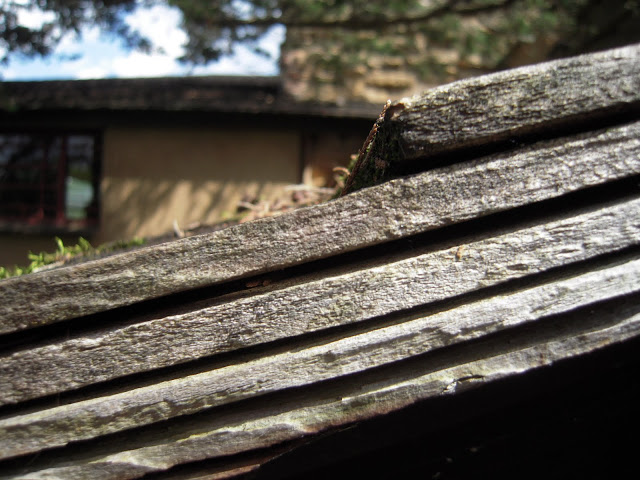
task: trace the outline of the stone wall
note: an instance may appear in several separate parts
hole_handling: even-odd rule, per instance
[[[390,35],[366,31],[355,33],[336,29],[290,28],[281,51],[281,73],[286,91],[295,98],[302,101],[317,101],[341,105],[352,102],[383,103],[389,98],[394,99],[415,94],[441,84],[472,76],[488,73],[497,69],[538,62],[547,58],[556,41],[552,35],[529,42],[497,42],[492,53],[473,53],[461,54],[459,47],[442,45],[429,39],[425,33],[400,29],[398,33]],[[476,19],[468,19],[468,29],[480,29],[483,25],[473,24]]]

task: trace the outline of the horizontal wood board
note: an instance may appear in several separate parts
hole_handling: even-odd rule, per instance
[[[232,478],[254,470],[305,440],[424,401],[484,386],[640,338],[640,197],[636,185],[640,168],[640,122],[611,114],[601,126],[593,122],[581,133],[565,133],[530,144],[514,142],[508,151],[473,157],[356,192],[329,203],[224,230],[79,265],[0,282],[0,315],[0,333],[9,340],[0,356],[0,478],[132,479],[151,474],[158,479]],[[528,78],[544,83],[551,110],[566,87],[558,78],[583,86],[620,68],[621,81],[594,94],[594,101],[571,97],[577,110],[543,119],[541,125],[551,129],[555,117],[570,122],[589,112],[610,92],[606,112],[637,102],[626,86],[636,46],[530,68]],[[296,275],[285,272],[270,285],[245,290],[241,277],[260,282],[263,274],[299,264]],[[437,89],[474,93],[474,86],[497,84],[509,72]],[[511,107],[514,118],[531,119],[536,98]],[[210,289],[200,298],[183,291],[225,283],[223,296]],[[482,143],[496,139],[471,123]],[[162,304],[138,303],[167,295]],[[336,264],[310,262],[331,256]],[[592,80],[575,76],[582,68]],[[589,61],[598,72],[586,72]],[[135,310],[118,308],[136,303]]]
[[[492,343],[482,350],[474,352],[473,359],[461,362],[458,356],[449,359],[438,358],[434,365],[421,375],[414,370],[410,372],[399,371],[393,380],[384,381],[379,378],[370,384],[361,383],[341,391],[333,388],[324,395],[293,396],[287,401],[282,401],[276,406],[268,402],[247,412],[222,412],[196,423],[186,421],[177,428],[160,428],[150,440],[148,431],[119,441],[117,449],[112,442],[90,444],[76,455],[69,453],[62,465],[45,467],[39,470],[37,459],[26,468],[4,475],[0,478],[39,478],[46,475],[55,478],[136,478],[153,471],[161,471],[178,464],[229,455],[269,446],[309,435],[343,424],[362,420],[407,406],[421,399],[447,394],[488,383],[506,376],[513,375],[638,336],[640,332],[640,316],[636,300],[632,306],[619,302],[620,308],[613,313],[597,311],[598,321],[588,323],[589,328],[578,335],[570,330],[557,334],[555,339],[537,338],[529,330],[519,349],[516,335],[510,339],[510,343],[502,342],[503,352]],[[588,320],[588,314],[584,313],[578,320]],[[598,329],[597,322],[604,322]],[[51,462],[45,455],[43,460]],[[100,423],[109,419],[101,418]]]
[[[490,238],[410,257],[406,260],[314,281],[182,314],[159,318],[121,328],[99,330],[75,339],[59,340],[42,347],[22,350],[0,359],[0,400],[5,404],[56,393],[142,371],[151,370],[263,343],[378,317],[433,302],[632,246],[640,244],[640,200],[632,200],[623,204]]]
[[[432,89],[424,94],[400,100],[392,104],[385,119],[386,127],[393,131],[392,137],[400,143],[401,155],[393,153],[393,157],[402,160],[427,159],[432,156],[526,135],[547,133],[559,128],[621,112],[638,111],[640,107],[640,44],[617,49],[539,64],[463,80]]]
[[[279,269],[420,233],[519,206],[557,197],[570,192],[637,174],[640,168],[640,122],[600,131],[538,143],[532,146],[434,170],[360,191],[328,203],[240,225],[210,234],[188,238],[74,266],[0,281],[0,297],[13,299],[0,305],[0,334],[53,323],[75,317],[103,311],[165,295]]]
[[[532,322],[610,299],[638,292],[640,288],[640,259],[625,264],[563,281],[471,304],[428,317],[412,320],[297,351],[278,354],[114,395],[76,403],[0,421],[0,435],[6,440],[6,447],[0,447],[0,455],[4,457],[32,452],[151,423],[264,394],[351,374],[426,353],[432,350],[483,336],[527,322]],[[564,296],[557,298],[559,291]]]

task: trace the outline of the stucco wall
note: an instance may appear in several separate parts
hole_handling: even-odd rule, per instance
[[[318,186],[332,183],[334,165],[347,166],[351,154],[356,154],[373,123],[373,119],[342,122],[337,121],[289,122],[285,127],[261,123],[254,127],[245,127],[241,125],[193,127],[193,123],[181,127],[128,125],[107,127],[103,132],[100,219],[99,230],[82,234],[95,246],[112,241],[165,234],[172,231],[174,219],[182,229],[196,222],[211,224],[218,221],[226,214],[234,214],[243,197],[268,199],[281,194],[284,186],[303,181],[303,169],[306,182]],[[0,266],[27,265],[27,252],[55,251],[54,237],[56,232],[39,233],[0,233]],[[64,244],[77,244],[77,236],[64,236]]]
[[[105,130],[103,145],[103,159],[101,228],[93,242],[98,243],[137,236],[157,235],[170,231],[175,219],[181,227],[196,222],[215,222],[226,212],[234,212],[238,202],[246,193],[267,198],[277,193],[284,185],[299,182],[301,177],[300,152],[300,136],[296,131],[273,130],[190,128],[116,128]]]
[[[351,155],[357,154],[368,133],[369,125],[364,128],[356,130],[311,132],[307,132],[303,137],[303,149],[305,158],[303,176],[304,183],[316,186],[333,186],[335,174],[333,170],[337,166],[345,167],[349,165],[351,160]]]

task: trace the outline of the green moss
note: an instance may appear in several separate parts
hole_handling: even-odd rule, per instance
[[[95,248],[91,246],[90,242],[80,236],[77,245],[64,245],[62,241],[59,237],[53,237],[57,247],[54,253],[42,252],[37,254],[29,253],[28,258],[31,262],[25,267],[20,267],[16,266],[11,268],[0,267],[0,279],[31,273],[44,266],[63,261],[79,256],[89,256],[112,252],[146,244],[146,239],[136,238],[129,241],[120,241],[101,245]]]

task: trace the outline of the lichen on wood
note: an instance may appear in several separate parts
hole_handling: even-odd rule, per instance
[[[553,372],[552,400],[573,376],[561,374],[573,360],[587,392],[603,391],[584,366],[604,351],[613,361],[597,363],[604,373],[636,366],[640,332],[640,197],[636,186],[640,169],[640,122],[634,108],[638,91],[624,91],[620,83],[637,84],[625,74],[633,47],[547,65],[528,71],[544,89],[546,98],[558,98],[568,86],[555,84],[553,71],[588,65],[609,75],[620,58],[626,66],[605,105],[589,99],[569,107],[570,116],[554,110],[538,124],[528,123],[544,96],[504,108],[536,129],[547,129],[543,137],[491,151],[494,140],[525,130],[494,131],[489,123],[474,127],[485,115],[479,105],[444,98],[459,113],[478,107],[476,120],[460,119],[463,131],[451,131],[425,117],[413,133],[426,142],[416,158],[419,172],[356,191],[330,202],[214,232],[81,264],[0,282],[0,405],[0,478],[52,478],[91,479],[138,478],[154,473],[167,478],[233,477],[253,469],[304,441],[374,420],[425,401],[454,409],[459,392],[490,392],[491,399],[510,406],[515,393],[535,389],[542,372]],[[382,159],[405,162],[412,123],[399,120],[420,117],[422,110],[410,101],[389,105],[363,151],[364,173]],[[424,95],[425,105],[446,93],[482,97],[474,88],[505,90],[504,75],[468,81]],[[436,151],[453,138],[464,149],[476,140],[489,148],[481,154],[473,150],[435,168],[423,154]],[[555,129],[555,117],[576,127],[572,132]],[[580,75],[565,78],[583,86]],[[380,180],[373,169],[365,179]],[[594,438],[596,442],[611,442],[611,437]],[[618,357],[621,349],[634,358]]]

